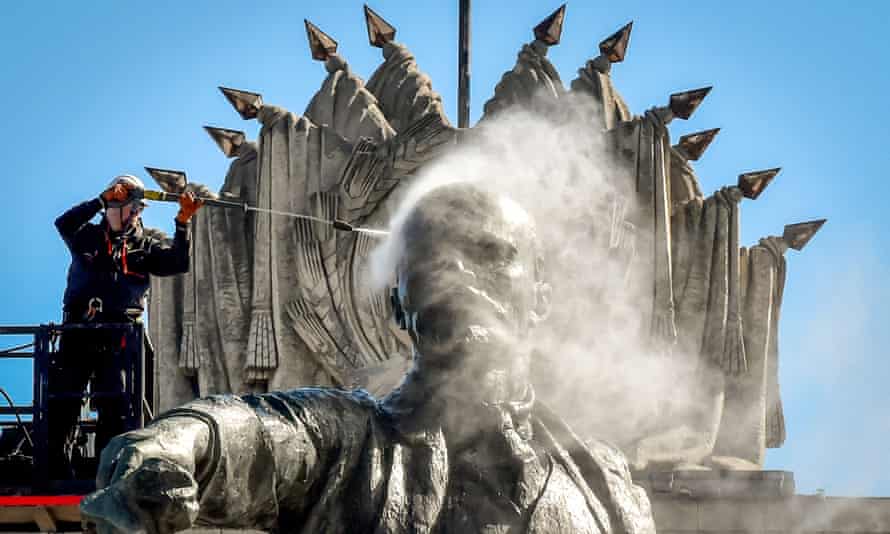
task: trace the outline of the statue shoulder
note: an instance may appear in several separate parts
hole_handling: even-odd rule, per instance
[[[323,387],[304,387],[293,390],[241,395],[225,394],[211,395],[197,399],[167,413],[188,411],[192,412],[197,411],[214,415],[221,419],[226,419],[226,415],[235,411],[251,411],[261,416],[282,416],[289,420],[296,416],[305,422],[310,421],[332,420],[338,418],[345,420],[373,417],[376,411],[377,401],[369,394],[363,390],[347,390]]]
[[[613,534],[655,534],[655,528],[649,499],[643,488],[634,483],[625,455],[614,445],[600,439],[582,439],[570,429],[560,417],[543,403],[535,404],[535,414],[540,422],[551,434],[553,440],[567,452],[566,462],[575,464],[581,477],[586,481],[593,493],[603,506],[608,510]]]
[[[267,403],[275,405],[286,405],[289,409],[305,414],[307,418],[335,419],[357,423],[361,420],[376,418],[377,412],[377,400],[366,391],[362,389],[356,389],[350,390],[325,387],[305,387],[287,391],[267,393],[261,396]]]

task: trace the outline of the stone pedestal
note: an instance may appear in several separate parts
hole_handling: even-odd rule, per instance
[[[666,498],[664,497],[703,499],[768,499],[794,497],[795,489],[793,473],[786,471],[761,471],[677,470],[675,471],[651,472],[635,478],[635,482],[645,488],[651,497]]]
[[[729,533],[890,533],[890,498],[860,498],[828,497],[821,495],[795,495],[793,473],[778,471],[677,471],[646,474],[636,481],[646,488],[651,500],[658,534]]]
[[[890,533],[890,498],[858,498],[828,497],[821,495],[795,495],[793,473],[782,471],[669,471],[643,474],[635,481],[646,489],[650,497],[658,534],[797,534],[810,533],[867,534]],[[237,534],[257,531],[209,530],[192,530],[192,534]]]

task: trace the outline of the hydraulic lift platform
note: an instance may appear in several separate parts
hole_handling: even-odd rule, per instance
[[[116,396],[126,407],[125,429],[129,430],[141,428],[152,418],[153,367],[152,352],[147,344],[142,322],[129,323],[45,324],[34,326],[0,326],[0,336],[33,336],[32,342],[0,350],[0,359],[16,358],[33,360],[33,396],[31,405],[15,405],[0,383],[0,393],[7,403],[0,407],[0,415],[5,416],[0,422],[0,532],[82,532],[79,504],[83,497],[95,489],[95,477],[99,453],[94,446],[96,419],[90,416],[89,404],[85,404],[78,426],[79,437],[71,465],[74,478],[50,471],[49,463],[48,428],[53,415],[49,409],[49,400],[57,398],[78,398],[83,401],[101,397]],[[74,329],[90,329],[119,331],[124,339],[118,361],[126,377],[124,391],[120,393],[98,392],[63,392],[49,388],[49,369],[58,352],[58,341],[62,333]]]

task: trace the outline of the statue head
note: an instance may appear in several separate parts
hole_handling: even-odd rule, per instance
[[[394,296],[394,305],[402,327],[408,331],[415,349],[413,373],[448,386],[464,401],[498,403],[513,400],[524,394],[527,386],[530,349],[529,336],[535,325],[546,315],[549,304],[549,287],[542,279],[543,264],[536,241],[534,224],[527,212],[512,200],[465,183],[439,187],[422,196],[406,217],[397,234],[401,248],[397,269],[398,286]]]

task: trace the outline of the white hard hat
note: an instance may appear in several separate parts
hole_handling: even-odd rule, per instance
[[[116,177],[109,183],[108,188],[110,188],[117,184],[122,183],[131,185],[136,188],[140,190],[145,190],[144,184],[138,177],[128,174],[120,175]]]
[[[142,198],[145,187],[143,182],[138,177],[127,174],[116,176],[109,184],[108,189],[118,184],[125,184],[130,186],[137,191],[137,199],[133,199],[133,202],[138,202],[143,206],[147,205]]]

